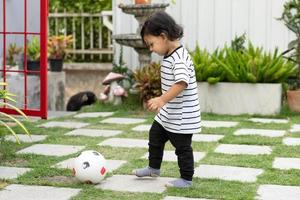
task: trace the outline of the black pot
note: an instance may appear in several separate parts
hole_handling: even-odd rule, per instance
[[[38,60],[39,61],[34,61],[28,60],[27,63],[27,70],[30,71],[35,71],[40,72],[40,61]],[[29,75],[39,75],[39,73],[28,72]]]
[[[50,71],[59,72],[61,72],[63,68],[63,59],[49,59],[50,69]]]

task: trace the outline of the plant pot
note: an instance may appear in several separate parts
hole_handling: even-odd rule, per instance
[[[59,72],[61,72],[63,68],[63,59],[49,59],[50,69],[50,71]]]
[[[135,4],[151,4],[151,0],[135,0],[135,2],[134,0]]]
[[[287,99],[290,110],[294,112],[300,112],[300,90],[288,90],[287,93]]]
[[[40,72],[40,61],[34,61],[28,60],[27,63],[27,70],[30,71],[36,71]],[[29,72],[27,73],[30,75],[39,75],[39,73]]]

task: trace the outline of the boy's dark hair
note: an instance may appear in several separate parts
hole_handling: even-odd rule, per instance
[[[183,28],[175,22],[175,20],[169,15],[166,12],[162,11],[157,11],[159,12],[156,12],[150,16],[148,18],[143,25],[140,33],[143,41],[144,43],[144,36],[147,35],[159,36],[162,34],[160,33],[165,33],[168,39],[172,41],[183,38]]]

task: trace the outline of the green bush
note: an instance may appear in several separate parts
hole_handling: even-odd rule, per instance
[[[160,64],[156,63],[152,63],[142,68],[135,71],[134,73],[135,85],[135,89],[137,89],[139,93],[141,102],[143,103],[154,97],[160,96],[161,94],[161,89],[160,68]]]
[[[38,38],[37,37],[33,37],[31,41],[28,44],[27,48],[27,52],[29,59],[29,60],[34,61],[36,61],[40,59],[40,43]]]
[[[298,68],[297,72],[293,77],[289,77],[289,89],[299,89],[300,87],[300,22],[300,0],[289,0],[284,3],[284,7],[282,15],[280,19],[284,22],[285,26],[293,33],[294,33],[296,37],[291,41],[290,41],[288,45],[288,49],[283,53],[288,59],[293,61],[297,64]]]
[[[272,53],[264,52],[262,48],[255,48],[250,41],[247,48],[239,44],[239,48],[227,47],[226,45],[223,49],[217,50],[210,55],[206,50],[202,50],[197,46],[194,52],[190,53],[194,62],[197,81],[206,81],[210,83],[225,82],[261,83],[282,83],[292,74],[296,73],[296,67],[294,63],[285,59],[279,54],[277,49]],[[234,40],[239,40],[239,37]],[[235,45],[235,42],[231,43]]]
[[[225,76],[225,72],[224,71],[213,58],[207,51],[208,50],[201,50],[197,44],[195,51],[191,53],[192,58],[195,68],[197,80],[198,82],[206,81],[212,84],[216,83],[220,81],[224,81]],[[224,49],[220,51],[217,50],[213,53],[214,57],[217,57],[222,60],[224,55]]]

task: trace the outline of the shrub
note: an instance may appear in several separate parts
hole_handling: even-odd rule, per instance
[[[300,0],[290,0],[285,2],[283,12],[281,17],[280,20],[282,20],[286,26],[291,32],[295,34],[296,38],[289,43],[288,46],[288,50],[285,51],[284,54],[287,55],[288,59],[293,61],[297,64],[298,68],[297,72],[293,78],[294,79],[290,84],[290,89],[299,89],[300,87],[300,22]]]
[[[60,35],[58,36],[53,36],[49,37],[47,46],[48,48],[48,50],[49,58],[54,59],[64,59],[67,54],[67,48],[71,47],[72,41],[73,43],[72,35],[64,36],[65,35]]]
[[[16,57],[21,54],[21,53],[23,50],[23,48],[21,47],[17,47],[16,43],[13,43],[9,44],[8,50],[8,54],[7,57],[8,61],[7,64],[11,66],[13,66],[17,64]]]
[[[296,69],[294,63],[290,61],[285,60],[282,56],[278,54],[278,49],[275,50],[274,53],[269,53],[263,52],[263,48],[254,48],[250,42],[248,48],[243,51],[236,51],[230,48],[226,48],[226,55],[223,60],[217,59],[219,57],[213,56],[214,60],[222,67],[226,74],[225,80],[229,82],[235,82],[258,83],[281,83],[285,81],[287,77],[294,73]]]
[[[197,46],[194,52],[191,53],[195,68],[197,81],[206,81],[211,84],[219,82],[233,82],[256,83],[283,83],[290,75],[295,74],[296,68],[294,63],[284,58],[279,54],[277,49],[272,53],[264,52],[262,48],[255,48],[250,41],[247,48],[244,45],[245,39],[245,35],[235,38],[231,43],[231,47],[226,46],[218,51],[218,49],[211,54],[209,54],[206,50],[202,50]]]
[[[191,53],[192,58],[195,68],[197,81],[201,82],[202,81],[206,81],[212,84],[219,82],[224,80],[225,73],[224,71],[206,50],[201,50],[197,44],[195,51]],[[222,59],[224,54],[224,50],[219,51],[217,49],[213,54],[214,56],[220,58],[218,59]]]
[[[141,102],[143,103],[154,97],[160,96],[161,94],[161,89],[160,68],[160,64],[156,63],[151,63],[149,65],[135,71],[134,74],[134,78],[136,82],[135,87],[139,92]]]
[[[33,37],[31,41],[28,44],[27,49],[27,53],[29,58],[28,59],[32,61],[36,61],[40,59],[40,43],[38,38],[37,37]]]

